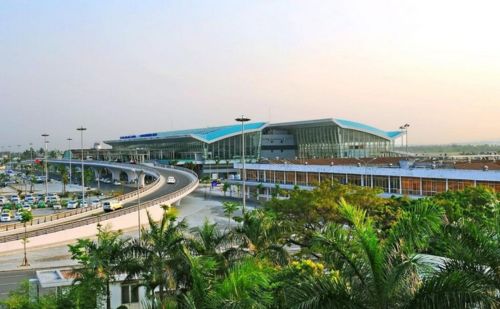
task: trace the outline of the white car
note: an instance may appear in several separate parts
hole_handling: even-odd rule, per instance
[[[70,200],[69,202],[68,200],[67,207],[65,208],[70,209],[76,209],[78,206],[78,202],[73,200]]]
[[[11,217],[10,213],[5,212],[0,215],[0,221],[3,222],[9,222],[11,221]]]
[[[25,211],[31,211],[32,209],[30,205],[26,204],[24,206],[23,204],[22,210]]]
[[[62,208],[61,204],[57,203],[58,204],[55,204],[52,206],[54,210],[58,210],[62,209]]]
[[[48,196],[48,198],[55,199],[55,200],[59,200],[61,198],[55,193],[49,193]]]
[[[115,180],[113,184],[116,185],[121,185],[121,182],[117,180]]]
[[[14,219],[17,221],[21,221],[22,219],[22,212],[17,211],[14,217]]]
[[[20,201],[20,199],[18,195],[11,195],[10,197],[10,201],[13,203],[19,203]]]
[[[49,203],[53,203],[51,204],[59,202],[59,198],[55,196],[49,196],[46,198],[46,202]]]
[[[172,176],[169,176],[167,179],[167,183],[170,184],[174,184],[176,183],[176,179]]]
[[[99,199],[93,199],[91,202],[91,206],[94,207],[100,207],[101,205],[101,203]]]
[[[0,205],[6,204],[7,203],[7,199],[3,196],[0,196]]]
[[[35,198],[32,196],[26,196],[24,200],[26,204],[27,203],[31,204],[35,203]]]
[[[85,208],[89,206],[89,203],[86,201],[79,200],[81,201],[79,201],[79,205],[81,208]]]

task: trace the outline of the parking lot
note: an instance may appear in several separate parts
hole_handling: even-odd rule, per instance
[[[45,195],[46,191],[45,183],[34,183],[31,191],[31,183],[25,182],[18,176],[10,176],[8,180],[7,186],[0,188],[0,225],[18,222],[21,220],[21,213],[23,210],[30,211],[34,218],[63,213],[71,210],[67,206],[76,208],[87,207],[100,207],[100,200],[111,197],[118,194],[129,192],[134,189],[133,186],[118,185],[105,183],[100,184],[100,191],[96,193],[96,190],[92,183],[90,189],[88,186],[85,198],[85,204],[81,199],[81,194],[82,186],[75,184],[69,184],[64,187],[61,182],[54,180],[50,180],[47,187],[48,196]],[[64,190],[66,191],[65,197],[59,197]]]

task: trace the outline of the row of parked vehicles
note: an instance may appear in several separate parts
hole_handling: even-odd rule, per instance
[[[56,193],[50,193],[46,196],[42,194],[28,194],[22,199],[16,194],[5,196],[0,196],[0,222],[9,222],[13,220],[21,220],[21,213],[24,211],[30,211],[34,208],[42,208],[51,207],[55,210],[59,210],[65,207],[68,209],[85,208],[90,206],[97,208],[102,206],[101,202],[99,198],[93,198],[89,201],[80,199],[74,200],[61,199]]]

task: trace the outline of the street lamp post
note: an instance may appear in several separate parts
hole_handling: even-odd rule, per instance
[[[45,177],[45,188],[46,198],[48,195],[48,169],[47,165],[48,157],[48,148],[47,143],[48,145],[47,137],[50,135],[45,133],[40,136],[44,137],[45,150],[44,159]]]
[[[72,180],[72,155],[71,144],[72,138],[67,138],[68,143],[69,159],[69,182],[71,186]]]
[[[32,148],[33,143],[29,143],[30,149],[30,157],[31,167],[30,184],[30,192],[33,193],[33,184],[34,170],[33,153],[33,146]]]
[[[411,126],[407,123],[401,126],[400,125],[400,130],[404,131],[405,132],[405,136],[406,152],[406,157],[407,161],[409,159],[408,148],[408,128]]]
[[[366,185],[365,180],[367,181],[367,168],[368,164],[372,162],[378,158],[376,157],[375,157],[368,161],[359,159],[360,158],[354,158],[362,163],[363,163],[364,167],[364,174],[362,178],[362,186],[363,186],[367,187],[367,183]]]
[[[81,171],[82,189],[82,206],[85,201],[85,192],[84,173],[84,160],[83,155],[84,157],[83,142],[83,132],[87,129],[82,126],[78,128],[77,127],[77,131],[80,131],[81,135]]]
[[[245,213],[246,203],[246,179],[245,158],[245,144],[244,127],[244,123],[250,121],[250,119],[243,116],[243,115],[240,117],[235,119],[236,121],[241,122],[241,129],[242,141],[241,145],[242,149],[241,153],[242,169],[242,187],[243,191],[242,200],[242,211],[243,215]]]
[[[98,175],[97,180],[97,186],[99,192],[100,190],[100,170],[98,167],[97,172]],[[95,145],[96,151],[96,160],[99,161],[99,154],[100,144],[96,144],[98,145]]]
[[[141,208],[140,193],[140,178],[143,172],[142,170],[138,169],[139,170],[134,170],[137,180],[137,207],[138,227],[138,237],[139,241],[141,237],[141,221],[140,212]]]

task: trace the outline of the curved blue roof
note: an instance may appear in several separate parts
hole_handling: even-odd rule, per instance
[[[384,131],[374,127],[364,124],[357,122],[341,119],[333,119],[338,125],[344,128],[357,130],[365,132],[370,133],[383,137],[390,139],[397,138],[400,134],[401,136],[401,131]]]
[[[133,135],[121,136],[119,141],[129,141],[141,139],[145,139],[152,140],[156,139],[181,138],[190,137],[209,143],[241,133],[241,124],[215,127],[181,130],[152,133]],[[260,130],[266,126],[266,122],[256,122],[254,123],[248,123],[244,124],[244,129],[245,133],[252,132]]]

